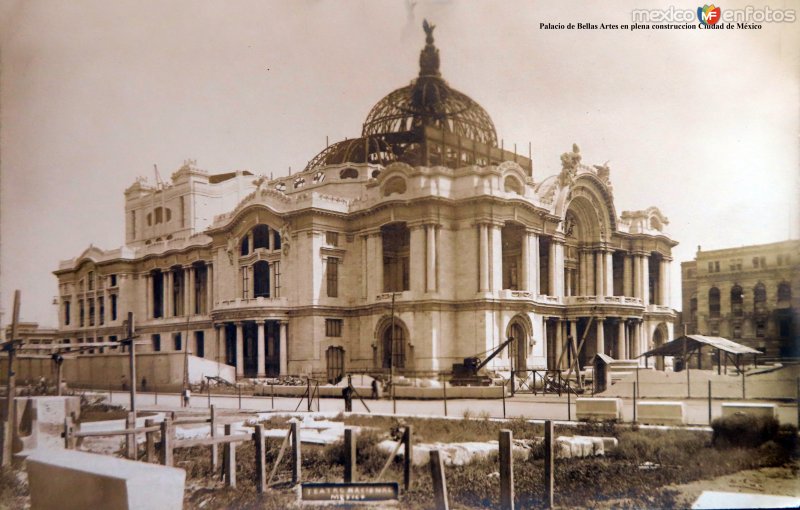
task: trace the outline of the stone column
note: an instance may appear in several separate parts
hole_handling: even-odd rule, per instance
[[[489,285],[490,290],[494,291],[502,289],[503,278],[502,267],[502,236],[501,225],[493,223],[489,225],[489,248],[490,252],[489,267],[490,280]]]
[[[173,274],[171,270],[168,270],[162,274],[164,275],[162,287],[164,292],[163,303],[163,317],[172,317],[174,313],[173,302],[172,298],[173,292]]]
[[[479,232],[479,291],[484,292],[489,291],[489,242],[488,225],[484,223],[478,224]]]
[[[595,265],[595,296],[605,296],[604,279],[604,259],[603,252],[598,250],[594,253]]]
[[[605,273],[604,290],[606,296],[614,296],[613,275],[613,251],[607,251],[603,254],[604,258],[604,265]]]
[[[668,288],[669,276],[668,278],[669,270],[669,261],[663,258],[660,263],[660,267],[658,287],[659,287],[659,295],[658,304],[663,305],[668,305],[669,295]]]
[[[377,286],[377,292],[380,293],[384,291],[384,273],[383,252],[382,237],[379,230],[377,233],[370,236],[373,241],[375,255],[373,261],[372,261],[375,268],[375,272],[373,277]]]
[[[530,253],[530,266],[529,264],[530,271],[529,275],[530,285],[529,290],[531,290],[534,296],[540,294],[540,269],[539,238],[538,234],[532,232],[529,233]]]
[[[586,255],[582,249],[578,248],[578,295],[586,295],[586,269],[585,265]]]
[[[601,353],[605,354],[604,335],[604,318],[596,318],[597,325],[596,330],[596,353]]]
[[[275,247],[274,246],[274,231],[273,229],[268,227],[268,249],[270,252],[274,251]]]
[[[409,289],[414,292],[419,293],[424,293],[426,286],[426,260],[425,237],[424,227],[421,225],[414,225],[409,227],[410,233],[409,260]]]
[[[643,303],[646,307],[649,303],[649,257],[645,256],[641,258],[642,271],[641,277],[642,295]]]
[[[555,344],[554,355],[555,353],[553,369],[560,369],[559,359],[561,358],[564,346],[564,342],[562,328],[562,324],[563,320],[557,317],[554,323],[555,327]]]
[[[565,270],[564,273],[565,280],[564,285],[564,296],[572,296],[571,288],[572,290],[572,270]]]
[[[624,318],[620,318],[618,323],[617,342],[617,354],[620,359],[628,359],[627,346],[626,331],[625,322]]]
[[[558,263],[556,259],[556,242],[551,238],[549,249],[548,277],[549,283],[548,295],[557,296],[557,283],[556,279],[558,270]]]
[[[150,273],[146,273],[144,276],[145,282],[145,298],[146,308],[145,313],[148,320],[153,318],[153,284],[152,277]],[[73,299],[72,306],[73,308],[77,308],[77,304]]]
[[[521,242],[521,253],[520,276],[519,290],[530,290],[530,253],[529,255],[530,247],[530,237],[528,231],[523,231]]]
[[[237,378],[243,376],[244,364],[243,334],[243,323],[238,321],[235,323],[236,329],[236,365],[235,370]]]
[[[287,333],[288,321],[280,321],[279,332],[280,336],[279,341],[279,351],[280,375],[288,375],[288,342]]]
[[[555,296],[564,296],[564,247],[562,242],[553,239],[550,244],[550,262],[549,266],[550,272],[550,295]]]
[[[368,270],[368,235],[360,235],[361,245],[361,278],[362,276],[361,295],[362,299],[366,299],[368,296],[368,283],[369,279]]]
[[[632,262],[630,254],[625,254],[623,257],[623,296],[633,296],[632,281]]]
[[[632,336],[632,340],[631,344],[632,349],[631,358],[637,358],[640,354],[640,330],[641,324],[639,320],[633,319],[631,320]]]
[[[265,323],[262,319],[257,322],[258,329],[257,340],[257,377],[265,377],[266,374],[265,369]]]
[[[219,364],[224,364],[226,359],[225,352],[225,342],[224,335],[225,329],[224,324],[214,324],[216,343],[216,359]]]
[[[187,280],[185,292],[188,294],[186,302],[187,303],[186,314],[188,316],[195,315],[196,302],[195,295],[195,270],[194,266],[189,266],[185,274],[185,279]]]
[[[207,262],[206,267],[207,272],[206,275],[206,280],[207,278],[206,287],[207,295],[206,314],[210,314],[213,307],[213,296],[214,298],[213,290],[214,285],[213,274],[213,265]]]
[[[270,282],[269,287],[269,298],[276,298],[275,275],[275,263],[273,262],[268,264],[268,269]]]
[[[591,250],[587,250],[585,253],[585,264],[586,270],[585,285],[586,295],[588,296],[595,295],[595,273],[594,269],[595,265],[594,258],[594,252]]]
[[[426,236],[426,292],[435,292],[437,289],[437,273],[436,244],[437,239],[436,224],[425,224]]]

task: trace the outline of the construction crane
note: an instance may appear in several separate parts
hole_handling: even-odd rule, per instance
[[[465,357],[462,363],[455,363],[452,367],[453,376],[449,383],[454,386],[490,386],[492,381],[491,378],[485,375],[480,375],[479,371],[483,368],[508,345],[515,339],[511,336],[503,342],[486,357],[482,362],[479,356]]]

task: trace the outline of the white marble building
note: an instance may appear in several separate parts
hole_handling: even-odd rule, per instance
[[[238,377],[388,369],[391,362],[399,372],[449,372],[452,364],[492,348],[511,335],[516,341],[492,362],[495,367],[556,368],[568,336],[587,339],[579,359],[585,364],[598,350],[619,358],[633,358],[648,347],[671,339],[675,315],[670,306],[669,275],[673,242],[666,230],[668,220],[657,208],[617,213],[609,167],[584,165],[577,145],[561,156],[562,173],[548,177],[537,175],[532,160],[501,148],[490,117],[478,104],[449,86],[439,75],[439,55],[429,28],[417,79],[380,100],[366,118],[361,136],[326,147],[301,173],[273,180],[243,172],[212,174],[187,161],[165,184],[149,185],[141,179],[125,190],[126,246],[108,251],[91,246],[76,258],[61,262],[58,271],[61,310],[58,337],[76,344],[112,340],[123,335],[122,321],[129,310],[135,313],[137,331],[157,352],[187,349],[194,355],[235,366]],[[392,345],[392,299],[394,295],[394,349]]]

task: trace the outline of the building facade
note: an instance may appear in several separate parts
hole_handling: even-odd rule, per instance
[[[800,298],[797,291],[800,286],[800,240],[716,250],[702,251],[699,246],[695,259],[681,264],[682,275],[683,321],[688,332],[725,337],[762,351],[768,358],[800,358],[800,332],[798,328],[798,314],[800,310]]]
[[[577,145],[561,156],[561,173],[543,179],[535,174],[532,159],[502,148],[489,114],[470,98],[450,87],[441,76],[432,27],[428,27],[417,79],[379,100],[365,120],[361,136],[328,146],[300,173],[272,180],[243,171],[211,175],[188,160],[165,184],[151,185],[141,179],[125,190],[126,244],[110,252],[91,246],[76,258],[62,262],[57,272],[60,292],[60,339],[79,344],[122,338],[125,314],[134,312],[137,332],[153,351],[189,350],[192,354],[236,367],[238,378],[351,370],[447,371],[463,358],[490,351],[509,336],[516,340],[491,363],[496,368],[566,368],[568,339],[585,340],[577,356],[584,365],[597,351],[628,359],[672,337],[675,314],[669,306],[671,250],[676,244],[665,231],[669,220],[656,208],[617,214],[609,167],[585,165]]]

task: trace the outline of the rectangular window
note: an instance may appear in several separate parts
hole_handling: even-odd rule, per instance
[[[756,337],[758,338],[762,338],[766,337],[766,322],[761,320],[756,322]]]
[[[110,297],[111,303],[110,301],[111,311],[111,316],[110,320],[112,321],[116,321],[117,319],[117,295],[112,294]]]
[[[152,348],[154,352],[160,352],[161,350],[161,338],[160,334],[153,334],[151,338],[152,340]]]
[[[339,261],[337,258],[327,257],[327,297],[338,297],[338,265]]]
[[[714,272],[713,267],[713,262],[708,262],[708,271],[709,273],[713,273]]]
[[[195,346],[194,355],[200,357],[204,357],[204,331],[197,331],[194,333],[195,339]]]
[[[94,299],[90,298],[89,300],[88,298],[89,318],[89,326],[94,326],[95,324],[95,308]]]
[[[341,337],[342,335],[343,319],[325,319],[326,335],[328,337]]]
[[[244,267],[241,269],[242,277],[242,298],[246,299],[248,298],[249,284],[249,274],[250,270],[249,267]]]
[[[339,236],[338,232],[327,231],[326,234],[325,241],[326,239],[326,245],[330,246],[337,247],[339,246],[338,241],[339,243]]]
[[[753,266],[754,268],[758,268],[759,266],[759,261],[758,257],[754,257],[752,261],[753,262]]]
[[[70,301],[65,301],[64,304],[64,324],[66,325],[70,325],[71,313]]]
[[[720,272],[720,265],[719,261],[715,261],[715,272]]]
[[[183,350],[182,349],[182,340],[181,333],[174,333],[173,338],[174,350],[179,351]]]
[[[98,298],[99,319],[99,323],[100,325],[104,325],[105,321],[105,305],[103,296]]]
[[[85,313],[84,302],[83,300],[79,300],[79,326],[84,328],[85,324]]]
[[[280,297],[281,293],[280,294],[281,282],[280,263],[281,262],[277,261],[273,263],[274,269],[274,276],[275,298]]]
[[[741,326],[737,325],[736,324],[733,328],[733,338],[736,339],[740,339],[741,337]]]
[[[112,287],[116,287],[117,285],[117,275],[115,274],[111,274],[109,277],[109,286]]]

